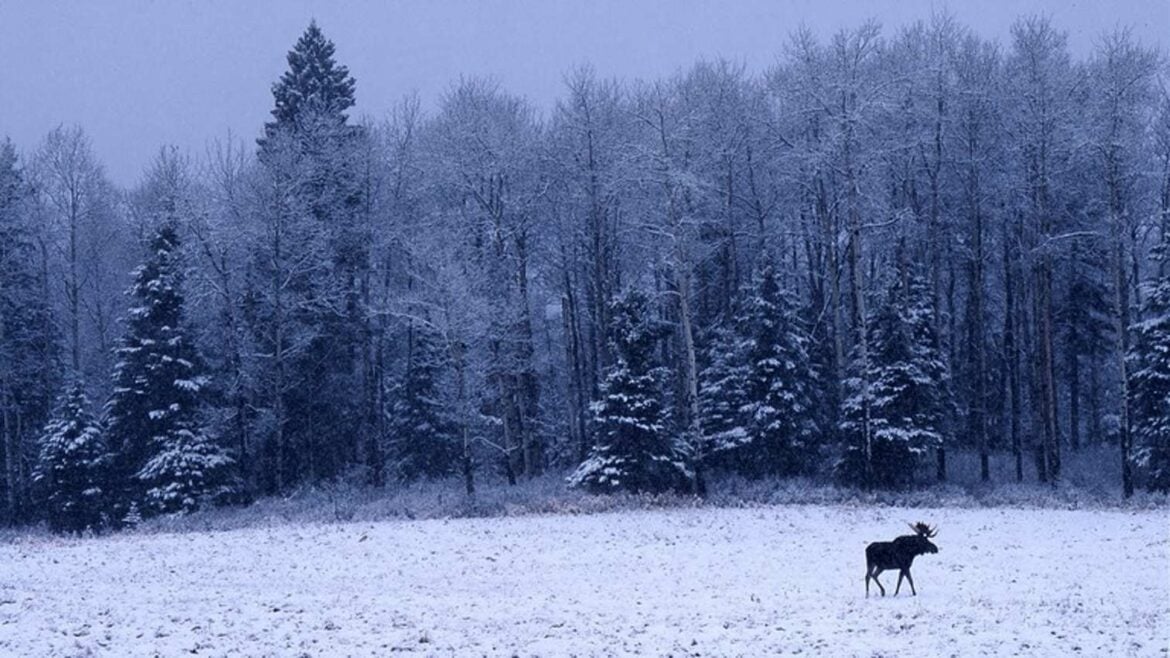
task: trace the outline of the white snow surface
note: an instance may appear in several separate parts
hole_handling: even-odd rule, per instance
[[[120,535],[88,540],[27,537],[0,547],[0,654],[8,656],[385,656],[398,654],[436,656],[754,656],[800,654],[810,656],[1166,656],[1170,638],[1170,519],[1165,511],[959,510],[796,506],[747,509],[697,509],[599,514],[272,527],[213,533]],[[865,544],[908,532],[904,522],[922,520],[939,526],[938,554],[919,557],[913,569],[919,596],[892,596],[897,573],[882,575],[890,596],[865,598],[863,585]]]

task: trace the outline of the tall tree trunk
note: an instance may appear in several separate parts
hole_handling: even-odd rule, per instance
[[[940,65],[935,77],[935,89],[931,156],[926,171],[930,187],[930,203],[928,229],[928,258],[931,293],[931,322],[935,335],[952,347],[948,352],[947,367],[949,372],[954,361],[953,347],[955,343],[953,338],[954,326],[954,264],[952,258],[948,264],[951,270],[947,298],[951,324],[948,331],[944,333],[941,299],[942,257],[945,246],[941,223],[941,196],[940,192],[944,150],[943,127],[945,86]],[[947,478],[947,452],[946,437],[953,424],[949,407],[944,414],[947,427],[941,432],[943,439],[937,448],[936,479],[944,482]]]
[[[1005,305],[1004,328],[1004,358],[1008,374],[1010,406],[1010,429],[1011,447],[1015,468],[1016,482],[1023,482],[1023,455],[1021,431],[1021,408],[1020,357],[1017,341],[1019,317],[1016,286],[1010,241],[1005,229],[1004,250]]]
[[[1102,437],[1101,417],[1102,411],[1100,368],[1092,366],[1089,370],[1090,385],[1089,398],[1090,407],[1089,416],[1089,434],[1086,440],[1086,444],[1094,444],[1099,445],[1103,442]]]
[[[862,436],[865,486],[870,489],[875,485],[874,474],[870,395],[868,338],[863,283],[861,218],[858,183],[853,163],[850,137],[846,144],[845,152],[849,237],[847,252],[849,263],[849,276],[851,311],[851,322],[858,348],[863,391]]]
[[[571,444],[575,446],[577,461],[582,462],[587,458],[590,447],[586,430],[584,377],[580,333],[576,297],[569,273],[569,264],[562,246],[562,276],[564,291],[562,297],[562,317],[567,366],[570,374],[568,386],[569,415],[568,422]]]
[[[739,286],[738,261],[734,205],[734,199],[735,191],[734,184],[733,161],[729,156],[726,161],[725,184],[723,199],[724,213],[722,270],[721,275],[723,281],[721,299],[718,300],[720,312],[725,316],[729,316],[731,311],[731,303],[735,296]]]
[[[80,306],[81,285],[78,270],[78,225],[79,219],[76,207],[78,201],[74,200],[70,207],[68,260],[69,272],[69,279],[66,284],[66,293],[70,316],[70,350],[72,373],[74,377],[82,377],[81,364],[80,317],[81,313]]]
[[[1113,235],[1114,285],[1114,303],[1115,329],[1117,333],[1115,356],[1119,377],[1119,398],[1118,402],[1119,444],[1122,475],[1123,497],[1130,498],[1134,492],[1132,465],[1132,440],[1130,424],[1130,400],[1128,362],[1130,318],[1129,284],[1126,270],[1125,219],[1121,195],[1121,183],[1115,158],[1108,158],[1106,164],[1106,180],[1109,196],[1110,221]]]
[[[0,402],[3,406],[1,413],[2,419],[3,444],[5,461],[6,507],[6,516],[9,524],[16,524],[20,517],[22,479],[20,473],[20,465],[21,447],[14,417],[15,413],[10,397],[5,390],[3,398]]]
[[[522,461],[525,477],[535,477],[543,471],[543,454],[536,431],[536,424],[539,402],[539,383],[537,379],[534,350],[534,336],[530,306],[528,270],[528,251],[527,234],[522,230],[513,238],[517,256],[517,280],[521,345],[519,352],[520,367],[518,386],[513,392],[516,407],[522,452]]]
[[[1040,275],[1040,284],[1038,293],[1040,368],[1043,422],[1045,443],[1044,450],[1045,469],[1054,487],[1060,478],[1061,462],[1059,431],[1057,416],[1057,395],[1055,377],[1054,338],[1053,340],[1052,270],[1048,257],[1044,255]]]
[[[1080,375],[1080,356],[1074,343],[1066,346],[1066,366],[1068,378],[1068,394],[1069,398],[1068,425],[1069,446],[1073,451],[1077,451],[1081,448],[1080,427],[1081,414],[1080,409],[1081,388]]]
[[[684,223],[681,192],[677,187],[672,174],[672,155],[665,114],[659,110],[654,128],[659,142],[662,167],[660,182],[665,199],[666,223],[672,246],[671,278],[677,297],[678,318],[682,344],[683,403],[682,408],[688,416],[683,422],[690,440],[698,436],[699,413],[697,359],[692,318],[690,277],[694,268],[685,244],[687,238]]]
[[[606,330],[608,326],[608,305],[612,295],[611,283],[612,269],[615,265],[611,260],[606,208],[603,203],[599,170],[596,158],[594,133],[591,127],[586,131],[589,210],[589,240],[591,255],[590,265],[589,300],[592,329],[590,345],[589,376],[591,399],[597,399],[600,393],[601,373],[609,363],[608,346],[606,340]]]
[[[691,433],[697,433],[699,419],[697,361],[696,350],[691,319],[689,284],[688,278],[682,269],[685,258],[674,268],[674,283],[678,290],[680,330],[682,335],[684,364],[686,407],[689,415],[686,425]]]
[[[845,324],[843,320],[844,308],[841,281],[843,270],[838,242],[839,223],[837,213],[831,209],[823,181],[818,180],[819,194],[819,214],[823,220],[824,233],[822,237],[828,257],[829,299],[829,317],[830,333],[833,343],[834,383],[844,381],[846,363],[845,348]]]
[[[971,270],[970,294],[972,295],[972,317],[968,318],[972,328],[972,344],[970,348],[974,351],[975,379],[975,399],[972,406],[973,423],[976,434],[975,438],[980,460],[980,481],[985,482],[990,481],[989,451],[987,432],[987,397],[986,347],[984,309],[984,221],[979,196],[978,168],[972,167],[969,174],[972,178],[971,201],[971,217],[974,223],[973,258]]]
[[[363,343],[362,358],[363,381],[365,396],[365,420],[363,424],[366,441],[365,451],[366,465],[369,470],[369,483],[376,488],[385,487],[385,457],[383,447],[385,414],[383,387],[384,375],[384,330],[380,323],[372,319],[368,311],[372,308],[370,274],[367,270],[363,278],[362,287],[362,306],[367,311],[362,314]]]
[[[275,375],[271,390],[274,422],[274,439],[276,451],[275,480],[276,491],[283,491],[291,483],[292,479],[289,469],[292,459],[291,452],[286,435],[286,425],[287,421],[284,400],[284,393],[286,389],[286,367],[284,358],[283,335],[283,329],[279,320],[275,327],[275,348],[274,357]]]
[[[470,421],[470,402],[468,398],[466,368],[463,346],[459,340],[448,335],[448,345],[454,365],[459,409],[459,422],[462,448],[461,463],[461,468],[464,481],[465,493],[469,498],[475,496],[475,488]],[[451,316],[450,307],[446,309],[448,331],[451,331]]]

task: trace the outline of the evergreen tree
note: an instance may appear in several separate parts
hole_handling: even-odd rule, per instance
[[[747,367],[745,382],[747,404],[743,408],[748,440],[738,451],[738,467],[744,473],[791,475],[805,470],[816,463],[816,426],[813,404],[814,379],[807,349],[809,339],[800,324],[795,306],[781,287],[774,269],[766,265],[756,275],[742,306],[738,321]]]
[[[749,440],[744,421],[744,408],[748,403],[746,387],[746,380],[748,369],[742,347],[743,342],[734,330],[720,324],[709,330],[706,342],[708,346],[705,355],[706,365],[700,373],[699,401],[700,413],[700,444],[695,457],[700,461],[728,466],[729,453]]]
[[[296,172],[284,172],[297,177],[298,195],[316,218],[331,225],[336,229],[331,237],[338,265],[352,269],[367,245],[357,243],[350,234],[354,210],[362,200],[357,180],[355,148],[361,128],[348,125],[346,110],[354,105],[355,80],[349,75],[348,69],[334,60],[334,47],[313,20],[287,56],[288,69],[273,86],[274,108],[271,113],[275,120],[265,123],[265,137],[259,140],[261,160],[272,166],[286,167],[290,158],[279,150],[291,148],[296,154]]]
[[[341,125],[347,121],[346,111],[354,105],[355,80],[350,76],[347,67],[337,64],[334,59],[335,45],[326,38],[314,19],[287,55],[288,69],[273,86],[272,91],[276,104],[271,113],[275,120],[265,125],[267,137],[280,129],[296,128],[302,122],[311,118],[315,120],[324,117]]]
[[[841,481],[868,487],[899,487],[911,483],[920,458],[928,451],[941,445],[943,417],[946,403],[946,370],[930,317],[929,295],[922,279],[910,276],[898,278],[886,301],[868,322],[868,360],[855,351],[850,375],[843,384],[845,394],[842,409],[841,431],[845,441],[844,454],[836,466]]]
[[[569,478],[570,485],[585,487],[597,492],[627,491],[656,493],[672,489],[687,489],[692,475],[685,461],[685,449],[666,432],[660,377],[653,358],[654,347],[664,333],[662,327],[652,318],[649,297],[639,290],[631,289],[612,302],[610,309],[609,339],[615,361],[607,370],[600,397],[593,407],[597,430],[597,442],[586,459]]]
[[[1148,470],[1147,485],[1151,490],[1170,491],[1170,271],[1164,270],[1162,275],[1153,282],[1144,300],[1142,318],[1133,328],[1135,343],[1130,356],[1132,364],[1130,386],[1132,401],[1132,425],[1136,446],[1135,461]],[[1159,261],[1170,257],[1170,248],[1163,246],[1159,251]]]
[[[795,306],[781,287],[774,268],[766,266],[757,271],[751,283],[743,288],[733,329],[716,328],[709,348],[708,365],[702,372],[700,396],[704,447],[713,455],[719,455],[715,461],[747,475],[757,476],[771,474],[791,475],[814,466],[817,458],[814,394],[815,380],[808,352],[809,338],[800,325]]]
[[[194,510],[203,498],[223,496],[231,490],[231,459],[204,433],[199,416],[206,379],[201,372],[201,360],[183,325],[183,273],[177,234],[172,226],[164,225],[153,236],[147,261],[134,272],[134,282],[130,292],[138,304],[128,311],[126,335],[116,353],[119,360],[115,367],[113,393],[107,405],[108,435],[117,454],[115,473],[123,485],[119,511],[135,502],[146,514]]]
[[[348,124],[347,110],[354,105],[355,80],[334,58],[335,48],[313,21],[287,55],[288,69],[273,86],[273,120],[265,125],[265,137],[259,140],[259,159],[277,186],[288,189],[289,198],[280,200],[283,205],[304,210],[322,232],[321,242],[327,253],[321,261],[310,262],[291,251],[293,264],[321,269],[312,289],[295,291],[312,302],[298,306],[297,320],[314,337],[290,359],[282,358],[283,380],[299,382],[297,386],[268,386],[284,399],[269,401],[282,426],[277,444],[300,447],[297,455],[281,454],[279,468],[287,471],[274,479],[284,484],[304,476],[314,479],[331,478],[353,463],[364,448],[381,440],[370,435],[377,423],[368,404],[373,378],[361,372],[371,370],[369,314],[371,223],[363,193],[365,130]],[[369,454],[366,463],[380,473],[382,456]],[[261,335],[279,333],[274,327],[256,327]],[[260,308],[260,315],[280,316],[288,312],[272,313]]]
[[[454,472],[461,454],[457,430],[442,399],[440,380],[445,364],[444,353],[433,334],[425,329],[413,327],[413,343],[402,382],[395,389],[390,424],[391,445],[390,450],[399,476],[405,480],[442,477]]]
[[[3,518],[12,523],[27,516],[29,502],[26,490],[28,474],[26,463],[35,455],[37,432],[47,421],[59,374],[56,330],[45,278],[38,267],[36,241],[27,210],[28,189],[17,163],[16,151],[10,141],[0,142],[0,374],[0,452],[3,456]]]
[[[106,500],[106,481],[109,458],[100,425],[90,412],[90,403],[80,382],[75,381],[62,398],[56,413],[44,429],[33,479],[42,494],[45,514],[51,528],[58,532],[81,532],[87,529],[97,529],[102,526]]]

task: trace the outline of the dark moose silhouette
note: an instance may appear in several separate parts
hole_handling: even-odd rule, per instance
[[[903,577],[909,582],[912,594],[916,595],[914,584],[910,571],[914,559],[919,555],[938,552],[938,547],[929,540],[937,535],[937,528],[933,528],[922,522],[919,522],[910,526],[916,534],[897,537],[893,542],[875,542],[868,545],[866,550],[867,571],[865,581],[867,598],[869,594],[869,583],[871,578],[878,586],[883,597],[886,591],[878,579],[878,575],[885,570],[899,569],[899,576],[894,595],[899,592]]]

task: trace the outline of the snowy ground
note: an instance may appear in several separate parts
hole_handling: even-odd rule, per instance
[[[0,654],[16,656],[79,655],[341,656],[346,655],[676,655],[946,656],[951,655],[1166,656],[1170,638],[1170,524],[1167,512],[978,510],[916,510],[798,506],[741,510],[701,509],[611,514],[282,527],[213,533],[111,537],[88,541],[30,538],[0,547]],[[890,538],[918,519],[939,524],[939,554],[920,557],[913,570],[920,595],[864,599],[864,548],[868,541]],[[892,595],[896,574],[882,577]]]

